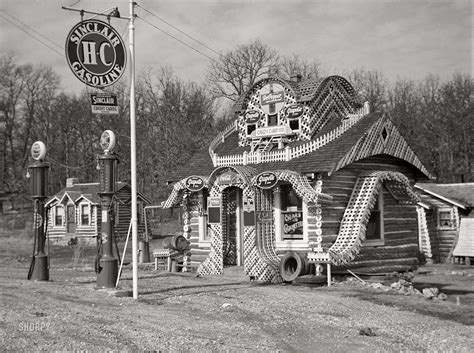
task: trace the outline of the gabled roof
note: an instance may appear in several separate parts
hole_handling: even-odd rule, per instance
[[[425,183],[417,183],[414,187],[425,192],[439,199],[449,203],[455,206],[460,207],[465,209],[474,207],[474,183],[457,183],[447,184]]]
[[[47,205],[55,200],[57,200],[62,203],[68,197],[74,204],[82,198],[85,198],[89,201],[94,204],[100,204],[100,198],[98,194],[100,190],[100,186],[99,183],[77,183],[70,186],[64,188],[54,195],[49,198],[46,203]],[[124,182],[117,182],[116,191],[126,188],[130,189],[130,185]],[[137,197],[141,198],[145,203],[151,203],[151,201],[143,195],[141,193],[137,193]]]
[[[277,82],[291,89],[295,95],[297,103],[303,103],[308,102],[314,98],[318,93],[328,82],[333,81],[338,83],[348,90],[356,104],[362,106],[361,102],[359,102],[354,90],[347,80],[341,76],[334,75],[323,78],[302,80],[298,82],[274,77],[269,77],[258,82],[252,88],[258,87],[270,82]],[[232,108],[232,112],[236,114],[242,111],[247,103],[250,90],[249,91],[241,95]]]
[[[289,169],[303,173],[312,173],[317,172],[331,174],[356,161],[375,155],[385,155],[400,159],[413,166],[423,177],[430,178],[429,173],[386,114],[380,113],[373,113],[363,117],[354,125],[337,138],[319,148],[314,151],[288,161],[270,162],[250,165],[259,172],[268,170]],[[188,164],[183,167],[174,175],[173,180],[178,180],[193,174],[207,176],[213,171],[214,167],[212,160],[206,149],[197,153]],[[241,154],[245,151],[249,152],[249,147],[239,147],[237,141],[237,131],[228,136],[216,149],[217,155],[234,155]],[[335,119],[312,138],[316,140],[326,134],[339,122]],[[290,147],[301,145],[302,141],[297,141],[287,144]]]

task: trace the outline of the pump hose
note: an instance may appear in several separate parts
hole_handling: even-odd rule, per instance
[[[34,241],[33,252],[29,270],[27,275],[27,279],[30,280],[32,276],[34,268],[35,262],[36,241],[37,235],[37,229],[38,228],[34,227],[35,231],[34,232]],[[35,200],[34,213],[34,217],[35,217],[37,210],[37,200]]]
[[[101,251],[102,245],[102,237],[98,235],[97,238],[97,254],[95,260],[95,270],[96,274],[98,274],[100,273],[102,268],[100,266]]]

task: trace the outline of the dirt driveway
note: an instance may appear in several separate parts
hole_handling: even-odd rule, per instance
[[[202,351],[268,351],[309,352],[320,351],[341,352],[396,351],[470,351],[474,345],[474,294],[472,270],[435,266],[424,270],[424,274],[415,277],[415,285],[431,287],[443,281],[440,291],[450,292],[446,301],[425,299],[422,295],[404,295],[394,290],[378,289],[357,280],[340,280],[334,286],[314,285],[269,285],[248,281],[238,268],[228,270],[224,276],[199,278],[192,274],[155,273],[152,266],[141,266],[139,273],[139,299],[113,296],[113,292],[95,289],[96,276],[89,264],[76,265],[76,270],[65,259],[52,261],[49,282],[33,282],[25,279],[29,263],[27,248],[11,250],[14,245],[8,243],[9,251],[2,247],[0,260],[1,312],[1,337],[3,350],[121,350]],[[128,266],[124,271],[120,286],[126,290],[132,288],[131,270]],[[58,255],[65,250],[54,249]]]

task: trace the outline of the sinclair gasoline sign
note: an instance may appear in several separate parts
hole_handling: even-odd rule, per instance
[[[86,84],[92,87],[99,88],[105,87],[113,84],[121,77],[124,72],[126,61],[126,52],[124,44],[119,34],[108,24],[102,21],[95,19],[91,19],[82,21],[75,25],[69,33],[66,40],[66,56],[70,67],[77,78]]]

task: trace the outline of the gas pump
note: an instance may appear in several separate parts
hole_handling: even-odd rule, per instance
[[[102,251],[102,255],[98,258],[97,281],[97,288],[115,288],[118,272],[118,261],[113,254],[114,232],[112,220],[112,200],[115,193],[115,166],[118,159],[112,150],[115,147],[116,139],[114,134],[111,130],[107,130],[102,133],[100,140],[100,145],[104,151],[104,154],[99,156],[98,160],[100,169],[99,173],[100,187],[99,195],[101,199],[101,225],[100,240]]]
[[[43,161],[46,154],[46,147],[44,143],[40,141],[36,141],[31,148],[31,154],[35,162],[28,167],[30,176],[30,188],[31,196],[34,201],[34,215],[35,247],[31,265],[27,279],[37,281],[49,281],[48,257],[45,253],[45,249],[46,237],[44,225],[47,220],[45,216],[45,200],[47,197],[47,185],[49,164]]]

